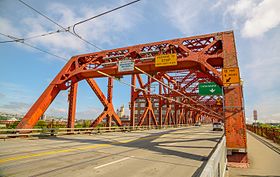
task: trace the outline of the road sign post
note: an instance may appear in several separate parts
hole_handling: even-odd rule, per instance
[[[222,95],[222,91],[221,87],[214,82],[209,82],[207,83],[199,83],[199,95],[203,96],[212,95]]]

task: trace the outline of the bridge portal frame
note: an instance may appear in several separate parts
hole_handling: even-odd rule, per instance
[[[104,107],[104,111],[92,122],[91,126],[96,126],[106,117],[107,126],[111,126],[112,119],[119,126],[123,125],[113,106],[112,97],[113,78],[118,78],[124,75],[132,75],[131,80],[131,85],[136,85],[136,79],[141,90],[131,86],[131,102],[130,102],[131,114],[130,123],[133,127],[136,123],[140,125],[153,123],[155,125],[186,123],[193,123],[203,118],[210,120],[223,120],[225,124],[226,145],[232,154],[229,158],[230,161],[247,163],[246,149],[247,149],[242,85],[239,83],[228,85],[224,85],[222,79],[222,69],[227,68],[238,68],[238,64],[233,31],[216,33],[176,39],[144,44],[74,56],[66,64],[49,85],[38,99],[32,106],[18,125],[17,128],[22,129],[33,128],[39,119],[44,113],[60,91],[70,88],[69,96],[68,127],[70,128],[74,127],[76,106],[76,99],[78,82],[85,79]],[[204,97],[197,94],[198,87],[197,83],[208,81],[214,82],[223,87],[224,94],[223,99],[223,107],[210,103],[216,101],[217,97]],[[155,67],[155,56],[161,54],[169,54],[176,53],[178,58],[176,66]],[[138,122],[135,122],[135,117],[134,113],[135,105],[135,100],[143,96],[146,100],[146,107]],[[138,70],[123,72],[118,72],[117,62],[126,59],[133,60]],[[150,98],[158,95],[164,95],[169,98],[175,98],[182,104],[178,104],[167,99],[159,98],[159,117],[156,119]],[[107,99],[94,79],[104,77],[103,73],[109,74],[108,81],[108,90]],[[159,84],[158,93],[154,95],[149,91],[152,83],[156,82],[155,78],[166,83],[171,87],[185,95],[185,97],[180,97],[177,92],[168,88],[162,84]],[[140,70],[155,77],[147,79],[147,84],[143,81]],[[182,76],[170,75],[169,72],[178,73]],[[165,117],[161,116],[165,105]],[[171,110],[171,104],[174,104],[174,110]]]

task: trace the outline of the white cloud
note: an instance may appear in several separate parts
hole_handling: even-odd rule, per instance
[[[5,98],[5,94],[0,93],[0,99]]]
[[[108,45],[113,45],[117,42],[122,41],[120,34],[132,29],[137,21],[141,20],[141,16],[137,9],[132,6],[111,13],[80,25],[75,28],[76,32],[85,39],[99,46]],[[29,40],[28,42],[32,44],[45,49],[60,56],[67,58],[80,53],[91,52],[96,51],[97,49],[85,43],[72,35],[68,33],[63,32],[58,34],[48,36]],[[121,4],[116,4],[105,7],[97,8],[93,8],[89,5],[80,4],[80,6],[75,6],[71,7],[67,5],[55,3],[45,5],[46,11],[46,15],[58,23],[65,27],[72,25],[77,22],[93,16],[110,9]],[[25,17],[18,22],[13,21],[13,23],[8,19],[0,18],[1,25],[0,27],[0,31],[7,34],[12,34],[16,36],[23,37],[33,36],[60,29],[59,27],[50,22],[46,19],[36,14],[35,16],[31,16]]]
[[[279,25],[280,21],[280,10],[279,12],[280,6],[280,1],[278,0],[266,0],[261,3],[255,8],[252,11],[252,17],[247,20],[242,30],[242,34],[247,37],[254,37],[259,36],[273,28]]]
[[[67,113],[67,109],[63,108],[51,108],[49,111],[50,114],[63,114]]]
[[[94,120],[100,115],[103,110],[103,108],[91,107],[90,108],[86,109],[88,110],[82,111],[77,112],[76,117],[76,119],[87,119]]]
[[[275,88],[276,84],[280,86],[279,82],[280,74],[279,70],[280,62],[279,58],[274,57],[267,57],[270,58],[266,60],[263,58],[259,58],[257,59],[253,62],[249,64],[245,67],[248,72],[247,76],[249,80],[249,84],[251,84],[251,86],[255,87],[256,90],[261,92],[265,92]]]
[[[253,109],[258,109],[262,118],[270,120],[280,120],[280,117],[274,116],[279,114],[279,90],[280,84],[279,80],[280,76],[279,68],[280,64],[279,55],[280,45],[277,45],[280,38],[278,26],[280,22],[280,11],[279,0],[241,0],[235,1],[223,0],[211,1],[211,3],[204,1],[197,2],[180,0],[170,1],[165,1],[167,11],[164,11],[165,15],[172,25],[181,32],[188,35],[197,32],[207,33],[211,29],[215,29],[215,25],[221,32],[229,27],[234,29],[238,48],[243,48],[239,51],[239,60],[242,76],[245,82],[244,86],[246,106],[246,115],[251,116]]]
[[[51,108],[50,108],[44,113],[48,116],[63,117],[65,117],[66,118],[68,114],[68,110],[66,108],[58,107],[53,107]]]
[[[247,49],[250,51],[250,56],[251,60],[245,65],[243,74],[244,73],[248,80],[249,84],[253,89],[262,93],[269,92],[272,90],[277,90],[274,88],[280,87],[280,80],[279,82],[280,75],[279,68],[280,64],[279,55],[280,45],[276,45],[280,39],[280,35],[279,30],[271,34],[265,38],[262,38],[254,40],[247,44],[251,44],[250,48]]]
[[[171,23],[171,24],[181,31],[181,32],[185,34],[192,33],[196,26],[199,22],[199,19],[201,12],[206,6],[205,4],[208,3],[204,0],[199,1],[193,0],[186,1],[184,0],[177,0],[169,1],[171,0],[166,0],[165,3],[166,9],[163,9],[164,16],[168,17],[167,18]]]
[[[279,94],[275,93],[277,94],[266,94],[266,96],[263,96],[259,101],[255,103],[254,110],[255,108],[258,112],[258,120],[263,121],[261,122],[274,120],[276,121],[280,121],[279,105],[274,103],[278,103],[280,102],[280,98]],[[251,110],[251,115],[248,116],[252,117],[252,112]]]
[[[1,23],[0,27],[1,33],[13,35],[19,35],[19,32],[8,19],[7,19],[0,17],[0,25]],[[1,38],[5,40],[10,40],[9,38],[3,37],[1,34]]]
[[[256,1],[254,0],[240,0],[238,1],[234,4],[228,7],[229,9],[233,14],[233,15],[244,16],[246,17],[250,15],[250,11],[256,6]]]
[[[18,84],[17,84],[10,82],[0,82],[0,92],[6,94],[4,95],[6,96],[2,97],[3,101],[2,103],[5,102],[11,101],[12,102],[18,102],[18,100],[27,100],[31,98],[30,94],[29,96],[29,91],[25,86]],[[1,102],[0,104],[1,105]]]
[[[203,0],[199,1],[191,0],[186,1],[184,0],[176,0],[172,1],[166,0],[165,3],[165,9],[163,9],[163,13],[174,27],[175,27],[184,34],[194,34],[195,31],[199,32],[202,28],[206,28],[202,31],[206,31],[210,29],[217,29],[214,27],[223,24],[224,28],[228,29],[228,27],[236,29],[241,32],[242,36],[246,38],[257,37],[261,36],[265,33],[276,27],[280,24],[280,0],[243,0],[231,1],[225,0],[207,1]],[[210,23],[215,22],[216,24]]]
[[[253,109],[257,109],[260,115],[260,119],[265,120],[276,120],[280,121],[280,117],[276,116],[279,112],[280,93],[278,88],[280,87],[280,80],[279,82],[280,75],[279,68],[280,64],[279,55],[280,46],[277,44],[280,39],[280,35],[279,30],[271,32],[263,38],[255,39],[247,43],[247,44],[251,46],[247,48],[250,53],[249,58],[246,58],[247,62],[242,71],[244,75],[245,87],[245,91],[247,95],[247,103],[248,101],[247,109],[248,115],[251,116]]]
[[[66,113],[68,111],[66,109],[62,108],[57,108],[56,111],[60,113]]]
[[[272,114],[273,117],[277,117],[280,118],[280,112]]]
[[[16,102],[12,101],[6,104],[4,104],[0,106],[0,110],[1,112],[14,113],[18,113],[22,114],[26,112],[26,111],[30,106],[31,105],[24,102]]]
[[[224,5],[226,0],[218,0],[216,3],[215,2],[211,8],[211,10],[215,10],[223,6]]]
[[[233,19],[233,25],[240,28],[242,36],[250,38],[251,37],[258,37],[263,35],[263,34],[276,27],[280,24],[280,1],[278,0],[240,0],[233,4],[228,6],[226,11],[225,12],[225,16],[230,15]]]

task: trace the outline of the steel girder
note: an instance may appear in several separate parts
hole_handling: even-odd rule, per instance
[[[150,87],[151,81],[152,80],[148,79],[148,84],[145,85],[148,86],[148,90],[147,91],[140,90],[139,92],[136,92],[136,96],[135,94],[134,98],[138,96],[140,92],[142,92],[144,97],[145,97],[146,101],[146,106],[144,112],[140,118],[138,125],[139,126],[143,125],[144,120],[146,119],[147,121],[146,125],[150,125],[150,119],[152,118],[154,125],[158,125],[154,112],[152,105],[152,103],[150,99]],[[145,89],[145,86],[141,77],[138,73],[137,76],[136,74],[140,87],[140,88]],[[132,103],[135,100],[131,100]],[[147,92],[148,91],[148,94]]]
[[[107,126],[111,127],[111,123],[112,119],[115,121],[118,126],[120,126],[122,125],[121,121],[119,117],[116,113],[114,109],[112,101],[113,87],[113,80],[112,78],[108,78],[108,83],[107,100],[105,96],[98,86],[96,82],[92,79],[86,79],[87,82],[90,86],[99,99],[103,105],[104,107],[104,111],[92,122],[91,126],[95,127],[96,126],[106,117],[107,117]]]
[[[68,111],[68,117],[67,128],[74,128],[75,120],[76,107],[76,103],[77,91],[78,83],[75,83],[71,85],[69,94],[68,95],[69,108]]]
[[[161,112],[161,108],[165,105],[166,105],[166,113],[165,113],[163,125],[165,125],[172,124],[177,125],[181,115],[180,115],[179,111],[185,107],[185,105],[181,105],[175,102],[174,104],[174,108],[173,109],[171,108],[172,102],[172,101],[164,99],[163,100],[159,100],[159,105],[160,103],[159,110],[159,116],[158,121],[161,126],[162,124],[162,120],[163,120]],[[182,96],[179,93],[172,91],[168,88],[164,90],[165,94],[162,94],[161,88],[162,86],[163,85],[159,84],[159,96],[158,94],[140,95],[138,94],[142,91],[135,92],[133,97],[132,98],[131,102],[132,104],[130,105],[134,105],[134,102],[136,97],[142,99],[152,98],[156,98],[161,99],[160,95],[169,98],[181,99],[180,102],[185,103],[190,103],[186,100],[183,100]],[[181,86],[177,84],[179,82],[176,80],[174,80],[174,77],[172,77],[163,72],[158,72],[154,77],[157,79],[161,80],[163,83],[163,78],[167,80],[169,86],[173,84],[173,87],[177,90],[182,90]],[[153,82],[157,82],[155,81],[157,80],[151,79],[151,81],[145,84],[140,84],[142,89],[149,88]],[[147,113],[146,109],[150,108],[146,106],[144,113],[141,115],[145,117]],[[186,95],[190,96],[190,93],[184,92],[182,92]],[[194,97],[199,95],[197,93],[193,93]],[[198,112],[197,111],[196,109],[191,109],[190,110]],[[197,109],[201,109],[201,107],[197,106]],[[199,114],[200,116],[202,114],[198,110]],[[138,125],[142,125],[141,121]],[[196,121],[191,122],[195,122],[199,120],[197,118]],[[177,73],[182,73],[178,71],[177,71]],[[163,88],[167,88],[164,85]],[[134,126],[134,123],[130,125]],[[140,77],[139,74],[138,77]],[[184,72],[186,71],[181,71]],[[183,87],[186,88],[188,87]]]
[[[86,54],[78,55],[71,58],[29,110],[16,128],[32,128],[36,124],[40,117],[46,110],[61,90],[65,90],[71,87],[69,103],[69,108],[68,127],[73,127],[73,122],[75,118],[75,92],[77,92],[75,84],[80,81],[86,79],[89,84],[104,106],[104,112],[91,124],[94,126],[101,122],[106,116],[108,125],[113,118],[118,125],[122,125],[120,120],[114,110],[112,102],[112,89],[108,86],[108,98],[106,98],[92,78],[106,77],[102,73],[115,77],[119,77],[125,75],[132,75],[132,84],[135,85],[136,76],[141,88],[149,88],[155,81],[152,79],[145,84],[141,79],[140,74],[144,74],[137,70],[122,72],[118,72],[117,63],[121,60],[129,59],[135,61],[135,66],[139,68],[143,71],[152,75],[168,84],[189,98],[184,98],[179,96],[175,96],[175,92],[159,84],[159,89],[157,94],[169,94],[168,98],[177,99],[182,102],[181,107],[175,106],[173,111],[165,105],[175,104],[161,97],[159,99],[159,117],[157,120],[152,107],[151,100],[152,94],[137,90],[134,88],[131,89],[131,125],[135,125],[134,118],[134,101],[141,96],[145,97],[147,103],[146,110],[137,125],[142,125],[145,119],[149,120],[152,119],[155,125],[161,125],[165,122],[172,121],[168,117],[172,118],[174,124],[179,123],[183,114],[185,114],[186,122],[193,123],[203,116],[207,116],[210,119],[221,119],[220,115],[210,112],[223,112],[225,124],[227,141],[227,147],[233,150],[241,151],[240,149],[246,151],[246,134],[244,114],[242,87],[240,83],[229,85],[223,85],[221,72],[223,68],[227,68],[238,67],[233,31],[223,32],[210,34],[150,43]],[[224,96],[219,98],[223,100],[224,110],[214,104],[218,97],[202,97],[197,94],[197,83],[205,81],[212,81],[223,87]],[[176,53],[178,58],[176,66],[155,67],[155,55]],[[162,119],[163,108],[170,112],[165,115],[166,119]],[[180,112],[180,109],[185,109],[184,113]],[[107,85],[113,84],[110,80]]]

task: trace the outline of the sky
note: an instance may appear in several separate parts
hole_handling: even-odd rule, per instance
[[[119,10],[80,25],[75,28],[78,34],[102,49],[110,49],[144,43],[231,30],[234,30],[239,65],[244,88],[245,113],[247,121],[253,121],[253,109],[258,110],[258,119],[263,122],[271,122],[280,121],[280,45],[280,0],[147,0],[141,1]],[[32,105],[56,75],[66,63],[63,59],[38,51],[20,43],[14,42],[10,43],[0,43],[0,112],[25,114]],[[23,0],[64,27],[70,26],[81,20],[85,19],[129,2],[129,0],[85,0],[81,1],[71,0],[47,0],[43,1],[31,0]],[[24,38],[35,35],[58,30],[57,26],[25,6],[17,0],[0,0],[0,32],[20,38]],[[100,51],[65,32],[60,32],[55,34],[28,40],[26,42],[44,50],[67,59],[79,54]],[[77,119],[94,119],[104,109],[98,99],[90,89],[86,82],[79,82],[77,102]],[[45,113],[49,115],[66,117],[68,105],[67,98],[68,91],[63,91],[57,97]],[[129,98],[130,88],[115,81],[114,86],[113,101],[116,109],[124,104],[128,113]],[[96,79],[102,91],[107,89],[107,79]],[[0,35],[0,41],[6,41],[11,39]],[[123,79],[129,83],[129,76]]]

